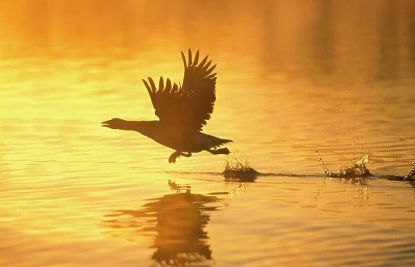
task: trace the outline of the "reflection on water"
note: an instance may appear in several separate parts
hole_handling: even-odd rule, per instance
[[[177,265],[191,262],[197,265],[240,266],[414,266],[415,231],[414,184],[392,180],[407,175],[415,156],[415,0],[290,1],[286,0],[241,1],[219,0],[202,1],[126,0],[0,0],[0,185],[0,266],[89,266],[147,266],[151,263]],[[227,158],[201,153],[170,167],[164,157],[170,150],[134,134],[105,131],[98,123],[113,116],[134,120],[152,120],[156,117],[141,79],[162,74],[174,80],[182,81],[183,69],[179,52],[189,48],[199,49],[216,60],[218,71],[216,108],[205,130],[234,140],[230,151],[240,151],[261,174],[249,179],[224,179],[221,174]],[[315,150],[320,151],[331,170],[352,166],[351,159],[369,154],[371,179],[325,178]],[[221,196],[226,200],[225,208],[217,208]],[[166,188],[166,176],[177,181]],[[353,169],[343,169],[342,174],[348,174]]]
[[[212,260],[212,252],[208,242],[209,238],[206,228],[210,217],[211,212],[217,210],[217,207],[209,204],[219,201],[217,197],[191,193],[191,186],[181,186],[169,181],[170,186],[176,193],[165,195],[157,199],[153,199],[138,210],[118,210],[106,216],[104,221],[107,227],[113,228],[113,233],[123,232],[127,229],[128,235],[143,235],[150,233],[155,235],[152,247],[155,250],[152,256],[152,259],[164,266],[184,266],[192,263],[203,262],[207,262]],[[127,236],[130,240],[131,236]]]
[[[358,199],[367,200],[369,199],[371,192],[371,187],[367,180],[371,178],[362,177],[358,177],[334,178],[327,176],[323,181],[321,186],[315,197],[317,199],[320,195],[324,193],[330,182],[338,183],[343,184],[347,186],[351,185],[352,189],[351,191],[356,192],[356,195]]]

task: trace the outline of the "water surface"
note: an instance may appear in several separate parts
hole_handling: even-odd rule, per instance
[[[411,1],[316,1],[301,4],[288,1],[210,1],[206,2],[180,1],[171,4],[160,1],[26,1],[0,2],[0,134],[0,230],[0,266],[11,266],[264,266],[415,265],[415,189],[410,183],[381,179],[382,175],[406,175],[415,157],[415,90],[415,3]],[[225,168],[226,157],[200,153],[188,158],[179,158],[176,164],[168,164],[167,159],[171,151],[136,133],[110,130],[100,127],[100,122],[115,117],[136,120],[150,120],[155,118],[151,103],[140,78],[166,76],[181,82],[183,72],[180,51],[188,48],[200,49],[203,54],[208,53],[218,65],[217,100],[214,113],[204,132],[235,140],[229,148],[260,172],[281,174],[276,176],[260,176],[253,182],[226,181],[219,173]],[[376,177],[356,180],[326,179],[319,160],[320,154],[332,171],[347,166],[366,153],[371,160],[368,168]]]

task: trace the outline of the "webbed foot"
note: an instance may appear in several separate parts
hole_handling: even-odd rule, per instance
[[[192,153],[190,152],[185,153],[181,152],[180,151],[180,155],[187,157],[191,157],[192,155]]]
[[[184,153],[180,151],[176,151],[170,155],[169,160],[168,158],[169,163],[175,163],[177,158],[181,156],[190,157],[192,156],[192,153],[190,152]]]
[[[223,154],[228,155],[230,152],[228,148],[220,148],[218,149],[208,149],[207,151],[211,153],[212,154],[216,155],[219,154]]]
[[[170,155],[168,161],[170,163],[175,163],[177,158],[180,156],[180,152],[178,151],[176,151]]]

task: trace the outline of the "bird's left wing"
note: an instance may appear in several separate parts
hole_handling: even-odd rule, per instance
[[[159,118],[161,122],[177,129],[183,128],[183,122],[182,118],[188,106],[186,103],[187,102],[182,90],[176,83],[172,83],[170,79],[166,79],[166,83],[162,77],[160,78],[159,83],[157,87],[152,78],[148,77],[148,81],[143,79],[143,82],[150,96],[153,106],[155,109],[155,113]]]

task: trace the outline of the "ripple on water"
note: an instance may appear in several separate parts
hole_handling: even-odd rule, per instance
[[[414,89],[413,5],[406,1],[321,1],[308,1],[304,5],[291,1],[228,1],[219,6],[211,1],[120,1],[109,7],[110,1],[42,1],[42,7],[30,12],[40,2],[0,1],[2,9],[14,12],[0,12],[0,24],[8,27],[0,34],[6,42],[0,42],[0,185],[0,266],[40,266],[57,265],[80,266],[149,266],[167,262],[184,261],[193,256],[194,265],[207,266],[415,266],[415,182],[411,182],[410,163],[414,161],[415,142]],[[190,158],[181,158],[173,165],[166,162],[172,151],[134,132],[112,131],[101,127],[99,122],[115,117],[136,120],[152,120],[156,118],[147,92],[138,80],[146,76],[166,75],[180,82],[183,70],[179,52],[183,44],[203,45],[203,53],[209,53],[218,65],[217,100],[212,118],[205,129],[206,133],[235,140],[230,146],[232,152],[246,153],[251,165],[261,173],[253,179],[225,179],[221,174],[227,158],[198,152]],[[325,176],[315,150],[319,150],[332,175]],[[355,164],[360,155],[369,155],[373,164]],[[161,9],[176,11],[166,20],[166,12],[148,12]],[[198,19],[193,19],[188,10],[197,10]],[[354,40],[361,40],[358,45],[351,45]],[[81,12],[62,12],[69,9]]]

